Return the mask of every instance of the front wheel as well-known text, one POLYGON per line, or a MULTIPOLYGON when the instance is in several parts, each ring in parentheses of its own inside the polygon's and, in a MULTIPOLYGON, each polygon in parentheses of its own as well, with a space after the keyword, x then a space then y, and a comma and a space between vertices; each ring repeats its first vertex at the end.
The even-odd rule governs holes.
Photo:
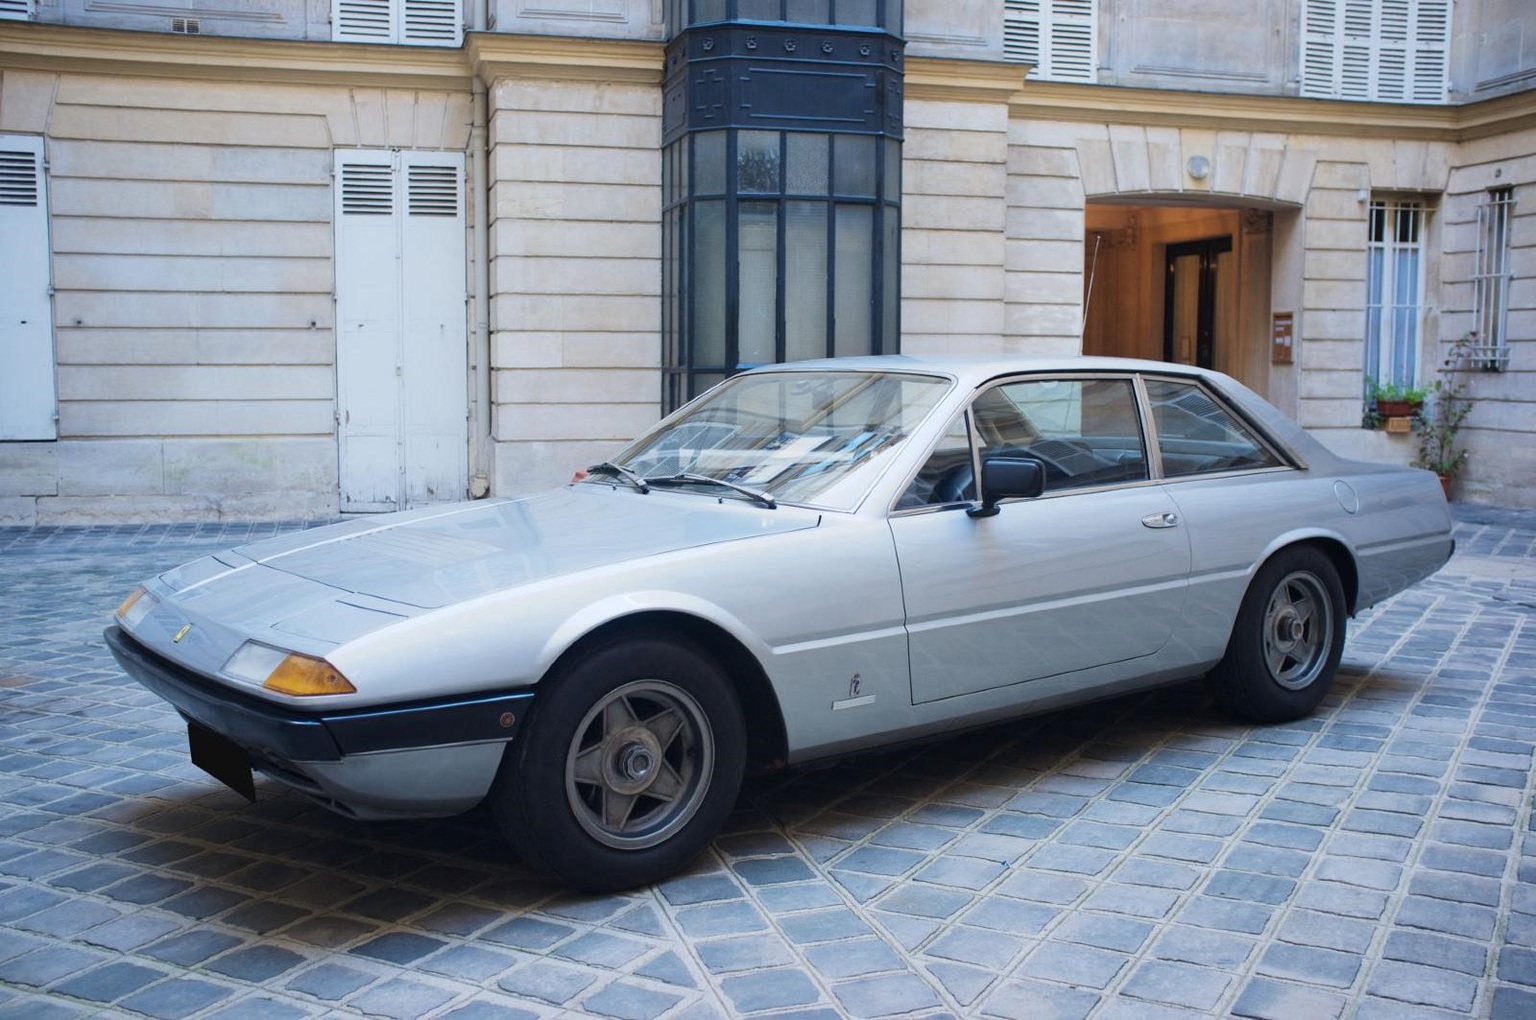
POLYGON ((1328 693, 1341 657, 1345 633, 1345 599, 1337 570, 1326 555, 1313 547, 1299 547, 1280 551, 1260 568, 1244 597, 1224 657, 1209 675, 1214 696, 1231 712, 1253 721, 1274 723, 1293 720, 1311 713, 1328 693))
POLYGON ((709 843, 735 802, 744 769, 745 730, 739 703, 723 672, 703 650, 684 642, 638 639, 608 645, 587 654, 542 683, 520 747, 510 747, 492 797, 497 820, 508 839, 535 866, 578 888, 594 891, 621 889, 656 881, 681 868, 709 843))

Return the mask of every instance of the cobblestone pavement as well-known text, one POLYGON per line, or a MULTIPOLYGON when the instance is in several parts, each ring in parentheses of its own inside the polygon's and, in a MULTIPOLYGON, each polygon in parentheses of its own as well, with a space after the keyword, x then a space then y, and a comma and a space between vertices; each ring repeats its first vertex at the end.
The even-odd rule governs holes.
POLYGON ((688 873, 652 889, 595 898, 566 894, 508 860, 484 813, 444 822, 365 824, 340 819, 258 779, 260 801, 249 806, 189 765, 179 718, 116 670, 99 637, 110 610, 138 579, 206 551, 299 525, 0 529, 0 1016, 298 1017, 336 1013, 410 1017, 986 1016, 1536 1017, 1536 845, 1530 813, 1536 714, 1536 514, 1460 508, 1457 557, 1441 574, 1353 622, 1337 691, 1313 719, 1259 729, 1224 721, 1195 684, 1005 726, 944 743, 753 782, 727 831, 688 873))

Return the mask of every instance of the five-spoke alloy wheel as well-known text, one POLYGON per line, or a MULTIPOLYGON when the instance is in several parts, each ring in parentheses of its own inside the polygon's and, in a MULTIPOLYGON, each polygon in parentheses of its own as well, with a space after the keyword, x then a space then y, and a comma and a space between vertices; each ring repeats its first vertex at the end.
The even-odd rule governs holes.
POLYGON ((1241 604, 1225 655, 1209 675, 1213 694, 1230 712, 1258 722, 1283 722, 1310 714, 1328 693, 1342 653, 1345 629, 1346 600, 1337 570, 1325 552, 1309 545, 1282 549, 1258 570, 1241 604))
POLYGON ((621 889, 656 881, 678 870, 703 849, 733 807, 745 768, 745 727, 736 694, 721 668, 706 651, 685 639, 629 638, 591 648, 558 667, 538 685, 534 708, 519 741, 509 747, 490 799, 503 833, 530 863, 575 887, 595 891, 621 889))

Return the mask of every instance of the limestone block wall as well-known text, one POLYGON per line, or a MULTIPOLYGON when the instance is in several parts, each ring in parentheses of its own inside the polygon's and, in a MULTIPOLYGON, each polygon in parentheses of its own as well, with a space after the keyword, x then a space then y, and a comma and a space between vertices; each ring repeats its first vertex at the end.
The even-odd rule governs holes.
POLYGON ((905 106, 906 134, 903 148, 902 265, 902 352, 912 354, 947 353, 999 353, 1003 348, 1006 323, 1005 231, 1007 219, 1007 108, 994 103, 909 98, 905 106))
POLYGON ((1503 372, 1473 372, 1464 377, 1464 391, 1473 401, 1464 435, 1469 456, 1457 493, 1471 499, 1536 508, 1536 492, 1530 482, 1536 478, 1536 335, 1536 130, 1499 138, 1482 139, 1464 146, 1458 166, 1450 172, 1442 205, 1442 307, 1437 355, 1446 342, 1474 328, 1474 290, 1471 280, 1476 268, 1479 202, 1490 188, 1512 187, 1515 199, 1510 220, 1506 333, 1509 361, 1503 372))
POLYGON ((491 151, 493 388, 496 492, 503 494, 527 492, 568 481, 573 469, 604 458, 658 419, 660 408, 660 347, 661 91, 655 85, 600 81, 555 81, 513 78, 499 81, 492 92, 491 151))
POLYGON ((47 154, 54 272, 59 430, 57 443, 0 443, 0 521, 48 523, 117 519, 289 518, 334 513, 336 486, 331 150, 353 146, 463 149, 468 140, 468 93, 6 71, 0 79, 0 132, 43 135, 47 154))

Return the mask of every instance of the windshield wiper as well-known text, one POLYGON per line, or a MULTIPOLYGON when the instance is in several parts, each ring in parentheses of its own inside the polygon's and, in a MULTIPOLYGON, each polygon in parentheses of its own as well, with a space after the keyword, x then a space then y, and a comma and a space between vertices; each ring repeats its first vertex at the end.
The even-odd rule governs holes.
POLYGON ((587 470, 589 474, 603 474, 615 476, 630 484, 644 494, 649 493, 650 487, 647 480, 631 469, 623 465, 605 461, 591 466, 587 470))
POLYGON ((774 509, 777 505, 775 499, 767 492, 738 484, 727 480, 690 472, 681 472, 673 475, 648 477, 643 480, 655 485, 668 486, 692 483, 714 485, 728 488, 759 502, 767 508, 774 509))

